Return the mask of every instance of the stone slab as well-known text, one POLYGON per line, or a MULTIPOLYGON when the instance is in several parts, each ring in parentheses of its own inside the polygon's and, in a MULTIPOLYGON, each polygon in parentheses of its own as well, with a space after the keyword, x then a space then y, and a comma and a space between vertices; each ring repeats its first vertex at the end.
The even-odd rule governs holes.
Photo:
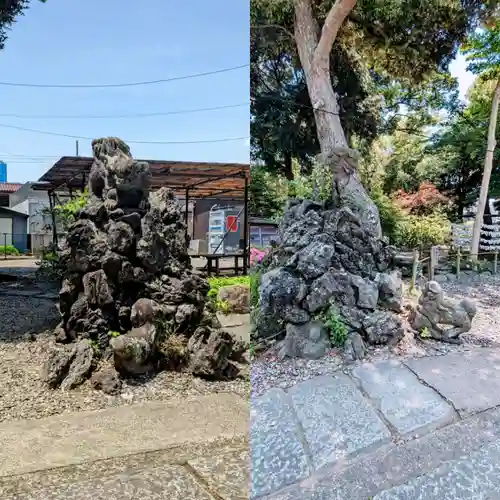
POLYGON ((308 476, 311 472, 300 429, 294 413, 291 401, 285 392, 279 389, 272 389, 261 396, 252 400, 251 405, 251 490, 253 498, 271 493, 308 476))
POLYGON ((231 449, 227 449, 222 452, 212 452, 188 461, 189 466, 196 471, 196 474, 204 480, 213 491, 217 491, 218 495, 224 500, 248 500, 249 495, 250 467, 250 458, 248 449, 243 449, 240 447, 235 447, 231 449))
POLYGON ((145 403, 90 412, 69 413, 38 420, 12 421, 0 424, 0 477, 97 460, 162 449, 190 443, 207 443, 215 439, 230 439, 248 435, 250 405, 237 395, 221 393, 187 400, 145 403))
POLYGON ((378 447, 391 439, 391 434, 374 410, 347 376, 339 375, 334 377, 328 376, 317 377, 298 384, 289 391, 298 418, 303 428, 315 469, 333 464, 352 454, 378 447))
POLYGON ((386 419, 396 430, 401 436, 417 436, 453 421, 455 417, 455 410, 432 389, 422 384, 412 372, 398 361, 392 360, 386 360, 374 363, 365 363, 353 369, 353 374, 363 390, 386 419))
POLYGON ((4 497, 4 500, 138 500, 216 500, 213 496, 206 491, 196 482, 195 478, 182 467, 178 466, 165 466, 157 469, 144 470, 135 474, 118 474, 111 476, 98 477, 75 483, 65 483, 52 487, 38 489, 13 496, 4 497))
MULTIPOLYGON (((173 448, 118 457, 43 470, 11 476, 0 477, 0 498, 4 499, 15 495, 31 493, 35 491, 56 489, 67 483, 83 483, 100 478, 113 477, 119 475, 129 477, 135 477, 143 471, 158 470, 175 465, 185 466, 189 461, 200 458, 208 461, 210 456, 215 462, 220 457, 230 457, 235 454, 248 452, 249 447, 247 437, 230 440, 218 440, 208 443, 184 444, 173 448)), ((193 474, 198 477, 204 476, 201 481, 209 490, 219 492, 219 485, 224 492, 224 485, 217 481, 213 481, 197 470, 193 474)), ((229 466, 238 465, 235 460, 229 458, 229 466)), ((222 479, 221 475, 214 479, 222 479)), ((192 466, 189 472, 194 472, 192 466)), ((243 486, 248 488, 248 483, 243 486)))
POLYGON ((281 492, 265 498, 267 500, 367 500, 381 492, 407 482, 413 478, 430 473, 446 462, 457 459, 487 447, 493 442, 500 442, 500 409, 494 409, 447 426, 420 438, 397 444, 391 444, 383 447, 372 454, 359 456, 314 476, 281 492))
POLYGON ((500 444, 492 443, 484 448, 463 458, 445 463, 435 471, 411 480, 407 483, 387 490, 375 496, 373 500, 461 500, 496 499, 500 498, 500 444))
POLYGON ((422 380, 435 389, 451 403, 462 416, 482 411, 500 405, 500 351, 494 349, 478 348, 469 351, 445 355, 413 359, 405 362, 422 380))

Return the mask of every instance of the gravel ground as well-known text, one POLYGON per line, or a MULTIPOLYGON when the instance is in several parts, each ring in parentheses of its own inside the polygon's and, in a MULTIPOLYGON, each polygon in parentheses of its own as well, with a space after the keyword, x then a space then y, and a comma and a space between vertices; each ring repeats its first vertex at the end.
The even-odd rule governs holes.
MULTIPOLYGON (((423 341, 414 339, 411 334, 407 334, 395 349, 384 348, 370 349, 369 360, 375 360, 391 358, 404 358, 435 355, 443 355, 450 352, 465 351, 473 346, 496 347, 500 348, 500 276, 482 275, 480 276, 465 276, 458 282, 449 282, 441 284, 447 295, 458 300, 467 297, 473 298, 476 302, 477 312, 471 331, 463 335, 464 344, 459 346, 428 340, 423 341)), ((252 397, 258 396, 271 388, 276 387, 285 389, 291 387, 299 382, 321 375, 329 374, 341 369, 351 369, 356 365, 345 366, 340 351, 332 349, 327 356, 318 360, 289 359, 283 360, 278 359, 275 351, 271 349, 252 362, 251 373, 251 391, 252 397)))
MULTIPOLYGON (((56 306, 54 301, 26 296, 17 296, 0 294, 0 387, 0 421, 5 421, 28 418, 37 419, 65 412, 84 411, 154 400, 191 399, 205 394, 217 392, 233 392, 248 398, 250 392, 248 368, 243 373, 241 378, 228 382, 209 382, 195 377, 187 373, 165 372, 160 373, 153 378, 144 378, 124 382, 122 394, 118 396, 109 396, 93 389, 88 381, 79 388, 68 392, 50 389, 40 380, 41 368, 54 344, 54 338, 49 329, 56 325, 59 318, 56 306)), ((30 290, 35 294, 47 289, 42 286, 35 287, 28 282, 9 287, 9 293, 24 293, 30 290)))

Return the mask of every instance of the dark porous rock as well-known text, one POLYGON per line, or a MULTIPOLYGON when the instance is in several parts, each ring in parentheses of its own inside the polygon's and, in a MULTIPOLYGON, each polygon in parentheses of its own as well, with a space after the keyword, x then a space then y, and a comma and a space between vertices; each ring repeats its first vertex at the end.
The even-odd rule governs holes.
MULTIPOLYGON (((70 343, 67 350, 52 354, 46 368, 46 381, 53 387, 60 385, 67 389, 77 386, 106 363, 113 363, 116 371, 128 376, 138 375, 161 368, 161 355, 159 345, 170 334, 177 333, 184 343, 201 328, 209 328, 196 349, 189 351, 194 372, 206 377, 221 378, 236 374, 230 367, 229 359, 239 355, 239 350, 221 332, 215 313, 207 308, 208 280, 192 269, 188 249, 189 245, 183 211, 172 190, 165 188, 150 193, 151 172, 148 164, 134 160, 127 145, 120 138, 95 139, 92 144, 94 157, 89 178, 90 199, 68 231, 64 247, 60 252, 64 275, 60 296, 62 322, 56 333, 58 340, 70 343)), ((284 311, 291 317, 309 315, 292 304, 292 311, 284 311)))
POLYGON ((68 373, 72 361, 75 355, 75 348, 73 345, 69 345, 62 349, 53 350, 49 355, 48 360, 43 364, 41 379, 52 388, 58 387, 68 373))
MULTIPOLYGON (((220 379, 235 378, 237 374, 235 365, 229 363, 229 359, 233 350, 234 340, 230 333, 221 330, 213 330, 207 339, 203 338, 202 341, 196 344, 197 348, 192 354, 190 365, 190 369, 193 374, 208 379, 220 379)), ((188 345, 188 349, 193 347, 194 343, 188 345)))
POLYGON ((250 287, 247 285, 236 285, 220 287, 218 294, 218 300, 225 302, 227 305, 229 313, 240 314, 248 314, 250 311, 250 287))
POLYGON ((323 356, 331 346, 327 328, 320 322, 316 321, 312 321, 302 325, 287 324, 286 329, 286 336, 280 345, 279 354, 280 358, 291 357, 300 357, 308 359, 317 359, 323 356))
POLYGON ((344 358, 347 362, 351 362, 364 359, 366 356, 366 346, 361 335, 357 332, 352 332, 346 340, 344 348, 344 358))
POLYGON ((78 274, 74 274, 69 276, 63 280, 61 289, 59 293, 59 299, 60 311, 64 314, 69 312, 73 303, 76 301, 81 290, 81 279, 78 274))
POLYGON ((66 390, 72 389, 82 384, 88 377, 92 369, 94 354, 94 350, 89 340, 83 339, 76 344, 74 355, 67 374, 61 384, 61 389, 66 390))
POLYGON ((117 219, 119 222, 123 222, 128 224, 133 230, 136 233, 140 232, 141 228, 141 218, 139 214, 140 213, 134 212, 133 213, 127 214, 122 216, 117 219))
POLYGON ((113 303, 113 297, 112 290, 109 285, 106 274, 103 270, 96 271, 87 273, 83 278, 84 295, 88 304, 92 307, 104 307, 113 303))
POLYGON ((107 368, 94 373, 93 374, 91 380, 92 385, 96 390, 100 390, 106 394, 111 395, 117 395, 121 393, 122 386, 122 382, 120 378, 118 373, 113 369, 107 368))
POLYGON ((298 272, 307 279, 313 279, 322 275, 330 268, 333 257, 335 253, 335 248, 331 245, 315 241, 295 254, 293 258, 295 266, 298 272))
POLYGON ((135 247, 135 235, 134 231, 129 224, 120 221, 111 223, 108 229, 108 244, 111 250, 119 254, 126 256, 130 255, 135 247))
POLYGON ((314 313, 319 310, 327 308, 332 300, 338 304, 342 304, 347 306, 354 307, 356 303, 356 299, 352 283, 352 277, 349 273, 330 270, 311 284, 309 292, 304 302, 304 306, 309 312, 314 313))
POLYGON ((377 283, 379 291, 379 305, 389 310, 397 312, 402 312, 403 285, 401 275, 399 271, 394 271, 390 273, 381 273, 376 276, 375 281, 377 283))
MULTIPOLYGON (((300 322, 306 322, 300 318, 301 314, 298 306, 305 297, 307 293, 307 287, 303 279, 293 274, 285 268, 278 268, 268 272, 262 276, 260 291, 261 291, 261 308, 263 313, 270 314, 274 314, 277 319, 285 319, 285 316, 300 319, 300 322)), ((307 313, 302 317, 307 318, 307 313)))
POLYGON ((337 162, 337 167, 347 175, 345 182, 335 184, 331 201, 323 203, 307 200, 289 200, 278 229, 279 243, 274 245, 265 262, 267 272, 261 277, 259 310, 253 313, 255 337, 261 339, 280 338, 286 330, 286 337, 281 344, 281 356, 316 357, 325 354, 329 344, 329 332, 319 324, 329 325, 328 317, 334 313, 347 329, 349 337, 345 345, 346 358, 358 359, 364 356, 365 344, 377 345, 397 342, 403 335, 402 320, 394 313, 402 311, 401 282, 397 274, 393 274, 395 249, 381 238, 377 208, 368 197, 353 167, 353 158, 341 150, 326 162, 337 162))
POLYGON ((381 345, 388 344, 393 345, 399 341, 404 335, 404 328, 401 318, 392 312, 384 311, 377 311, 365 318, 363 323, 363 327, 366 333, 369 343, 373 345, 381 345))
POLYGON ((129 333, 112 338, 110 342, 110 346, 113 352, 115 369, 120 373, 127 375, 140 375, 153 371, 153 357, 155 350, 155 340, 156 332, 154 326, 148 324, 137 328, 133 328, 129 333))

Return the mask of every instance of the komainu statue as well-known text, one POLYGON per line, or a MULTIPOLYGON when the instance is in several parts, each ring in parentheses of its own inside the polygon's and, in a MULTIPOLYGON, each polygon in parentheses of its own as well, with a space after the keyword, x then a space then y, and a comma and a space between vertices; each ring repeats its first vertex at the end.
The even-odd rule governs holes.
POLYGON ((461 343, 460 334, 470 331, 472 325, 472 321, 476 313, 476 307, 474 302, 470 299, 466 298, 459 302, 453 300, 445 296, 440 284, 434 281, 429 281, 424 285, 418 305, 412 313, 410 317, 410 323, 413 328, 421 333, 425 331, 428 336, 434 339, 450 343, 461 343))

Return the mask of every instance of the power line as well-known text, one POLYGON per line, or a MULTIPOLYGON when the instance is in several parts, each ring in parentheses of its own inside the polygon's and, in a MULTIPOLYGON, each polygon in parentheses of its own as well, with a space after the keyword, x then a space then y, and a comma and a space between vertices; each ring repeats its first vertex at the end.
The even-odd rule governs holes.
POLYGON ((161 112, 147 113, 138 113, 111 115, 30 115, 8 114, 0 114, 0 117, 35 119, 99 119, 114 118, 112 119, 121 118, 138 118, 160 116, 195 113, 235 108, 245 106, 249 106, 248 102, 243 103, 202 108, 196 108, 161 112))
POLYGON ((124 83, 106 84, 34 84, 28 83, 6 82, 0 81, 0 86, 20 87, 37 88, 108 88, 131 87, 151 85, 195 78, 229 72, 244 68, 249 67, 249 64, 248 64, 206 72, 187 75, 162 79, 146 81, 124 83))
MULTIPOLYGON (((150 144, 165 145, 188 144, 218 143, 249 139, 246 137, 235 137, 233 138, 227 138, 206 140, 184 141, 150 141, 124 140, 124 142, 134 144, 150 144)), ((45 135, 55 136, 92 141, 96 137, 89 137, 43 131, 34 129, 4 124, 0 124, 0 128, 6 128, 16 130, 23 131, 45 135)))

